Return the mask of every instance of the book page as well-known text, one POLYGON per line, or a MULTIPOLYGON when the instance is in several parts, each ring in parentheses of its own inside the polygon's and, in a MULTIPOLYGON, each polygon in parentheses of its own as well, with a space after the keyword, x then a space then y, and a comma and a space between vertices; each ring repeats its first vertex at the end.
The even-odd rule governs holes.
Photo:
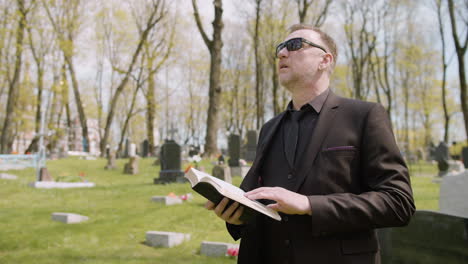
POLYGON ((233 194, 235 194, 244 197, 244 193, 246 193, 241 189, 235 186, 217 178, 210 175, 206 173, 197 170, 193 170, 198 174, 200 174, 201 178, 205 177, 210 179, 212 181, 218 185, 222 188, 233 194))

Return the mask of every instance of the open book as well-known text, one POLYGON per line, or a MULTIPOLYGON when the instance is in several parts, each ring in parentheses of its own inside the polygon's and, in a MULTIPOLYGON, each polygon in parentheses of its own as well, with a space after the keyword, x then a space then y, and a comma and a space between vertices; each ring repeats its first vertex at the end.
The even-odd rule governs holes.
POLYGON ((276 220, 281 221, 281 216, 274 210, 255 200, 251 200, 244 196, 245 191, 231 184, 198 170, 191 168, 185 175, 192 185, 192 189, 214 203, 217 204, 225 197, 238 202, 244 206, 244 211, 240 219, 242 222, 247 222, 255 215, 255 211, 259 212, 276 220))

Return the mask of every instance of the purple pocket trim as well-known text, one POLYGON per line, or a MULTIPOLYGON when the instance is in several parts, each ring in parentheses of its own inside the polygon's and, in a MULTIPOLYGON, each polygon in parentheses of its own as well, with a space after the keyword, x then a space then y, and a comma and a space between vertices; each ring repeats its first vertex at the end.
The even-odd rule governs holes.
POLYGON ((338 146, 336 147, 332 147, 324 149, 324 151, 328 151, 343 150, 354 150, 358 149, 354 146, 338 146))

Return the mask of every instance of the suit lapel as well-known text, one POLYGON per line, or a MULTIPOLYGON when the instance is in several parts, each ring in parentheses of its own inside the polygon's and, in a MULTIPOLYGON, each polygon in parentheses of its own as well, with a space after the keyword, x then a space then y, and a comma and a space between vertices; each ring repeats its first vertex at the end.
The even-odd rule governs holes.
POLYGON ((321 148, 321 146, 325 139, 328 134, 328 132, 332 125, 336 114, 338 112, 339 98, 335 94, 330 91, 327 99, 322 109, 318 119, 317 124, 306 149, 301 158, 301 162, 298 163, 299 165, 297 172, 297 178, 296 182, 292 191, 297 192, 304 181, 314 162, 317 155, 321 148))

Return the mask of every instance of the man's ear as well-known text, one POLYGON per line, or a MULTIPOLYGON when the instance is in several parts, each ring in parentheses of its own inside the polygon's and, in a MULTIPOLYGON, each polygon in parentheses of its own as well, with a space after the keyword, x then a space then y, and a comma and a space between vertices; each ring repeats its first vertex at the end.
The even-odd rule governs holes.
POLYGON ((333 57, 330 53, 326 53, 322 58, 322 59, 319 65, 319 69, 322 70, 326 69, 331 67, 333 62, 333 57))

